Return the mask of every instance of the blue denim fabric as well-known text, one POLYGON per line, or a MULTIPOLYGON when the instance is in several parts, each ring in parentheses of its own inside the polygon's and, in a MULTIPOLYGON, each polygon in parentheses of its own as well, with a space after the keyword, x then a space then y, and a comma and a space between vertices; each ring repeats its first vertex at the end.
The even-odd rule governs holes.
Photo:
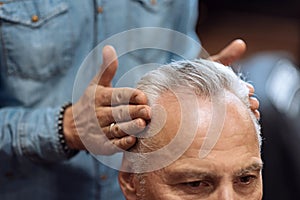
MULTIPOLYGON (((104 166, 87 153, 81 152, 69 160, 62 150, 57 137, 56 124, 57 115, 62 104, 71 100, 73 83, 77 71, 83 60, 96 44, 117 33, 133 28, 149 26, 170 28, 188 35, 196 39, 195 28, 197 16, 197 0, 157 0, 155 5, 149 0, 17 0, 4 0, 0 6, 0 168, 0 200, 29 199, 115 199, 123 199, 117 181, 117 171, 104 166), (103 7, 103 12, 97 13, 98 6, 103 7)), ((135 64, 140 64, 152 62, 168 62, 175 58, 170 54, 153 52, 146 54, 141 51, 121 60, 122 70, 117 74, 117 78, 135 64)), ((190 58, 197 56, 199 49, 191 49, 185 53, 190 58)))

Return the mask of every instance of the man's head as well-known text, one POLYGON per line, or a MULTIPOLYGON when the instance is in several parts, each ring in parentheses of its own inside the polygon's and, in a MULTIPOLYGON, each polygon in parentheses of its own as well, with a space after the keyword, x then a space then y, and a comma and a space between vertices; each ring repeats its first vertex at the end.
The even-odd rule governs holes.
POLYGON ((259 127, 249 107, 247 88, 231 70, 219 64, 208 61, 200 60, 194 62, 184 61, 172 63, 149 73, 140 81, 138 88, 147 94, 151 106, 157 108, 157 112, 153 109, 153 116, 150 125, 143 138, 139 139, 132 151, 141 155, 142 162, 132 160, 125 155, 123 162, 136 172, 146 172, 144 173, 136 173, 120 172, 119 177, 120 185, 127 200, 138 199, 160 199, 164 200, 193 199, 262 199, 262 182, 261 173, 262 163, 260 155, 260 136, 259 127), (178 135, 182 136, 175 148, 166 151, 155 159, 148 159, 147 153, 157 151, 171 144, 178 135), (172 163, 157 170, 149 171, 149 166, 155 166, 174 156, 179 148, 184 150, 172 163), (185 149, 185 141, 191 141, 185 149))

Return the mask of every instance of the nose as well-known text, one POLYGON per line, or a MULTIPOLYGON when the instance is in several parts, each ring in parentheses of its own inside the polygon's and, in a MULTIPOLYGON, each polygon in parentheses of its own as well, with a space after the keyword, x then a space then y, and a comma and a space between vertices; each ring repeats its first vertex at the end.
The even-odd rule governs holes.
POLYGON ((234 200, 234 191, 232 186, 230 185, 225 185, 220 188, 219 189, 218 196, 218 200, 234 200))

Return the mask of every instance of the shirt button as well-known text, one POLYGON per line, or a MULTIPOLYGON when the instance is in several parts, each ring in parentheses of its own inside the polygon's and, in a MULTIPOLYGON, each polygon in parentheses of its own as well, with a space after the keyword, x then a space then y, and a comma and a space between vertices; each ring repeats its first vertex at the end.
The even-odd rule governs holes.
POLYGON ((37 15, 33 15, 31 18, 31 21, 34 22, 38 22, 39 18, 37 15))
POLYGON ((97 9, 98 13, 103 13, 103 7, 99 6, 97 9))
POLYGON ((105 179, 106 181, 107 177, 106 175, 102 175, 101 174, 100 179, 104 181, 105 179))

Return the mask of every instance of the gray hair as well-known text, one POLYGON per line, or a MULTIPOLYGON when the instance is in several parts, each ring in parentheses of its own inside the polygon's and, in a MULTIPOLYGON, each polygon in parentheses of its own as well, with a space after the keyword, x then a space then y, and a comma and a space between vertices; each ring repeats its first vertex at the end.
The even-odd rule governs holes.
POLYGON ((138 83, 137 88, 143 91, 147 95, 150 105, 153 105, 160 95, 177 87, 180 86, 186 87, 193 90, 195 94, 204 97, 208 97, 215 96, 225 90, 228 90, 238 97, 249 109, 250 114, 254 124, 255 124, 259 143, 261 145, 260 125, 252 112, 251 113, 248 94, 249 90, 243 81, 235 74, 231 68, 212 61, 201 59, 197 59, 193 61, 186 61, 188 60, 173 62, 163 66, 146 74, 138 83))
POLYGON ((192 61, 179 61, 164 65, 159 68, 148 73, 138 82, 137 88, 143 91, 147 95, 150 104, 153 104, 158 97, 162 94, 166 92, 179 86, 187 87, 193 90, 197 95, 205 97, 215 96, 216 95, 225 89, 235 94, 245 105, 249 107, 248 94, 248 90, 236 74, 232 71, 230 67, 226 67, 218 63, 206 60, 200 59, 192 61))
MULTIPOLYGON (((259 124, 253 113, 251 112, 248 94, 249 90, 246 85, 232 70, 231 68, 218 63, 207 60, 199 59, 192 61, 186 61, 188 60, 174 62, 164 65, 159 68, 148 73, 139 81, 137 88, 143 91, 147 95, 150 106, 156 103, 156 100, 163 94, 177 88, 179 86, 192 90, 197 96, 204 97, 214 97, 226 90, 232 93, 238 97, 244 105, 248 107, 248 111, 255 126, 256 130, 259 147, 261 146, 261 137, 259 124)), ((143 152, 147 146, 151 150, 152 149, 141 137, 132 151, 143 152)), ((138 168, 142 166, 134 166, 138 168)))

